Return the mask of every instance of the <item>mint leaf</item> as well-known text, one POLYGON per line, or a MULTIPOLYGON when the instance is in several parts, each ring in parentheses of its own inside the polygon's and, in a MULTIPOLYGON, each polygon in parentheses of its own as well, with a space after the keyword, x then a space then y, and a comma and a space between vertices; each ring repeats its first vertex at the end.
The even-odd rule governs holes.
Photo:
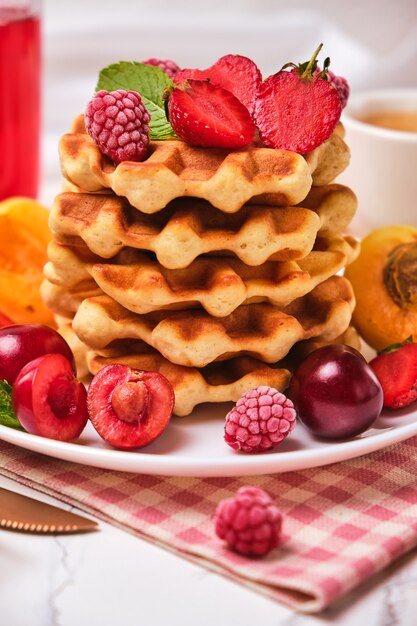
POLYGON ((174 86, 173 82, 161 68, 136 62, 121 62, 104 67, 100 72, 96 91, 103 89, 109 91, 121 89, 136 91, 140 94, 144 105, 150 114, 150 140, 163 140, 175 137, 175 134, 166 116, 162 94, 166 87, 174 86))
POLYGON ((0 424, 6 426, 24 430, 21 426, 14 412, 12 402, 12 387, 8 382, 4 380, 0 380, 0 424))

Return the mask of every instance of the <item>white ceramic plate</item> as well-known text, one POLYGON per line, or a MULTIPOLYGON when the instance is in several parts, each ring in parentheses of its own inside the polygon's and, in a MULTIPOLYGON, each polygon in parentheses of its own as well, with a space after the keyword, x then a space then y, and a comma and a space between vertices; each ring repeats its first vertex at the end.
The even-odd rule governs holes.
POLYGON ((367 432, 351 440, 335 441, 319 440, 310 435, 302 425, 298 424, 288 438, 274 451, 254 455, 234 452, 223 440, 224 417, 232 404, 202 405, 190 417, 174 418, 166 430, 158 440, 144 449, 136 451, 121 451, 110 448, 96 433, 90 423, 76 442, 66 443, 39 437, 0 425, 0 439, 30 450, 60 459, 107 469, 139 473, 178 476, 238 476, 263 474, 305 469, 348 459, 372 452, 417 434, 417 410, 413 405, 400 411, 384 412, 367 432))

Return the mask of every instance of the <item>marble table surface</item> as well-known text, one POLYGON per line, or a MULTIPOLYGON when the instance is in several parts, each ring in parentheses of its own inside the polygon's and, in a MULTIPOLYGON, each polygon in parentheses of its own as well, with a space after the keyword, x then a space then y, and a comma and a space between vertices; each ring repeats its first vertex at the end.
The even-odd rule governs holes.
MULTIPOLYGON (((0 530, 0 624, 8 626, 135 626, 142 623, 151 626, 228 626, 235 623, 241 626, 328 626, 332 624, 343 626, 415 626, 417 622, 417 556, 414 551, 319 615, 298 614, 258 594, 119 529, 101 522, 97 531, 80 535, 38 536, 0 530)), ((0 486, 64 507, 69 507, 0 476, 0 486)))

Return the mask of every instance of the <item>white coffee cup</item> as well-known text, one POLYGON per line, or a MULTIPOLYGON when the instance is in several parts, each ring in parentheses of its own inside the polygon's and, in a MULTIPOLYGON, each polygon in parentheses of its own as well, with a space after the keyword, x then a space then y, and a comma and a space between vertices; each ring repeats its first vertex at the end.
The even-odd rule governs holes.
POLYGON ((346 130, 346 141, 351 151, 351 161, 346 171, 339 177, 338 181, 351 187, 358 197, 358 211, 351 229, 358 234, 364 234, 370 230, 379 226, 402 223, 417 226, 417 132, 392 130, 361 121, 371 114, 391 112, 417 112, 417 89, 386 89, 376 91, 364 92, 351 97, 342 117, 342 121, 346 130))

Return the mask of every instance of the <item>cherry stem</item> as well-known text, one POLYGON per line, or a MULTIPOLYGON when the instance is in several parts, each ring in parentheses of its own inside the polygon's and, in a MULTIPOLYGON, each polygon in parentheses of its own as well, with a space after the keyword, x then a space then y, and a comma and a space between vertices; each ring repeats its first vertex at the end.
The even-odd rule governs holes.
POLYGON ((323 46, 322 42, 318 47, 313 54, 313 55, 309 61, 304 71, 301 75, 302 80, 303 79, 308 77, 311 76, 313 68, 314 68, 316 63, 316 59, 323 46))

